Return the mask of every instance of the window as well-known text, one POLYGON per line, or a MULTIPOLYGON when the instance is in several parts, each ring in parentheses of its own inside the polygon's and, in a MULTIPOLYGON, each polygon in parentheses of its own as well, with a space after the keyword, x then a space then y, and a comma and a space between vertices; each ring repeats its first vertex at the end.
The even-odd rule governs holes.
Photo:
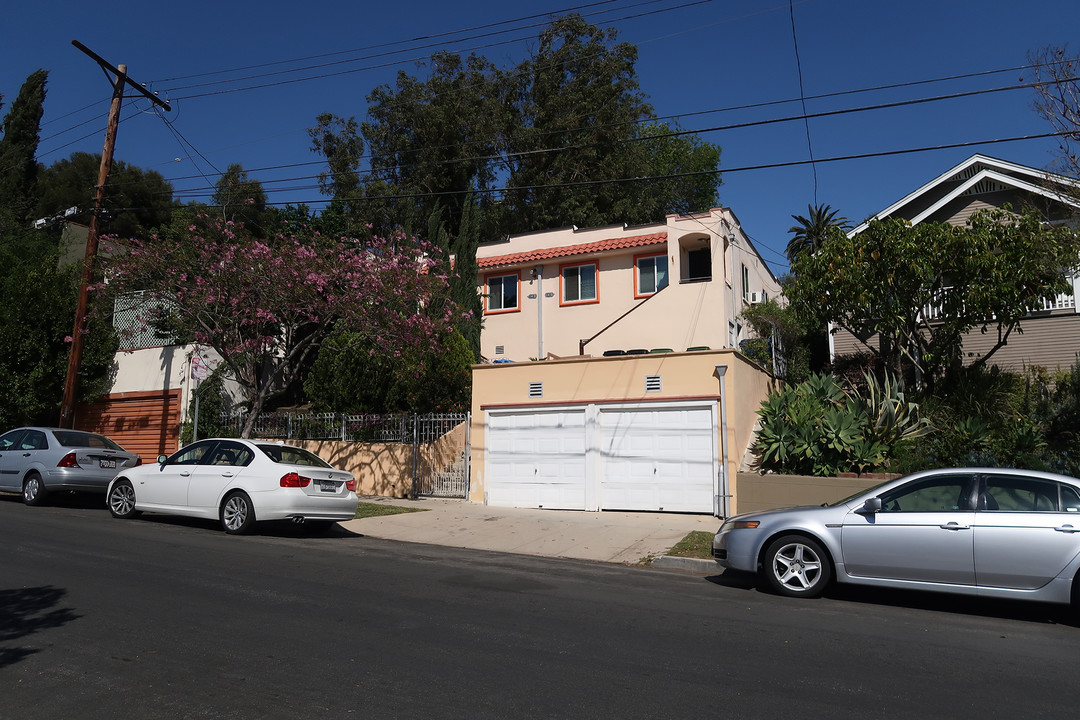
POLYGON ((1060 507, 1059 492, 1060 487, 1066 507, 1071 507, 1075 513, 1078 504, 1076 492, 1072 487, 1060 486, 1056 482, 1033 478, 995 475, 986 477, 985 489, 979 500, 980 511, 1003 512, 1058 512, 1060 507))
POLYGON ((690 282, 711 280, 712 270, 711 249, 707 247, 694 250, 691 250, 686 253, 686 281, 690 282))
POLYGON ((746 265, 742 264, 741 268, 742 282, 742 292, 744 300, 749 300, 750 293, 749 288, 749 273, 746 265))
POLYGON ((955 476, 935 477, 906 484, 882 495, 882 512, 942 512, 971 511, 971 488, 968 476, 954 475, 955 476))
POLYGON ((560 267, 561 304, 581 304, 598 302, 597 283, 597 263, 592 263, 560 267))
POLYGON ((198 442, 184 448, 176 453, 167 460, 167 464, 186 465, 191 465, 202 464, 203 457, 217 445, 217 441, 212 441, 198 442))
POLYGON ((486 282, 485 312, 489 314, 507 312, 515 312, 520 310, 518 298, 520 279, 518 273, 508 275, 488 276, 486 282))
POLYGON ((639 256, 635 258, 636 278, 635 297, 639 298, 651 295, 667 286, 668 282, 668 259, 666 254, 646 256, 639 256))

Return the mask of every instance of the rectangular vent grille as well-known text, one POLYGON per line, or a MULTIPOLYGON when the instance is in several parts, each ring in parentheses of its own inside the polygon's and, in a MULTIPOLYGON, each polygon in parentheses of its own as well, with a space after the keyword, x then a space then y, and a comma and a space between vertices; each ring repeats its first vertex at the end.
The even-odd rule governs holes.
POLYGON ((497 355, 501 355, 505 354, 504 346, 500 345, 496 345, 495 348, 495 354, 497 355))
POLYGON ((651 376, 646 376, 645 381, 645 392, 661 392, 662 388, 661 376, 657 375, 653 375, 651 376))
POLYGON ((543 382, 529 382, 529 398, 543 398, 543 382))

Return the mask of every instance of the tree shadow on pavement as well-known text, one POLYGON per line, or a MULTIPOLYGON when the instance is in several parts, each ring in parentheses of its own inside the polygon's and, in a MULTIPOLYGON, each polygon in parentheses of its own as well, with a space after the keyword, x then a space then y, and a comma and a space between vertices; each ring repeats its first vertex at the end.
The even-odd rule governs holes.
POLYGON ((66 590, 52 586, 37 587, 6 590, 0 590, 0 654, 0 668, 14 664, 39 651, 31 648, 10 646, 9 644, 38 632, 62 626, 81 617, 69 608, 55 607, 67 594, 66 590))

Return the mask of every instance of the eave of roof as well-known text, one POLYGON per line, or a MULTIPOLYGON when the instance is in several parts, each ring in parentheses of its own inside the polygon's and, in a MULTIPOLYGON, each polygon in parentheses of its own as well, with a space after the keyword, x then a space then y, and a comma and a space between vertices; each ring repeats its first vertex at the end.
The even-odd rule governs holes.
POLYGON ((481 258, 477 258, 478 267, 483 268, 503 267, 559 258, 566 258, 583 255, 667 243, 667 232, 660 232, 651 234, 620 238, 614 238, 582 244, 538 249, 524 252, 481 258))

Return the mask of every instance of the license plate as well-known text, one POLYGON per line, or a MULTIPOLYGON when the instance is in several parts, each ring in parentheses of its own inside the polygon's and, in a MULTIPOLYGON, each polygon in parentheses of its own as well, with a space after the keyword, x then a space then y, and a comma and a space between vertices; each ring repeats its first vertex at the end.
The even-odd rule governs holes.
POLYGON ((322 492, 337 492, 339 485, 339 483, 332 481, 319 481, 319 487, 322 492))
POLYGON ((103 469, 115 469, 117 466, 117 461, 114 459, 100 459, 99 462, 99 467, 103 469))

